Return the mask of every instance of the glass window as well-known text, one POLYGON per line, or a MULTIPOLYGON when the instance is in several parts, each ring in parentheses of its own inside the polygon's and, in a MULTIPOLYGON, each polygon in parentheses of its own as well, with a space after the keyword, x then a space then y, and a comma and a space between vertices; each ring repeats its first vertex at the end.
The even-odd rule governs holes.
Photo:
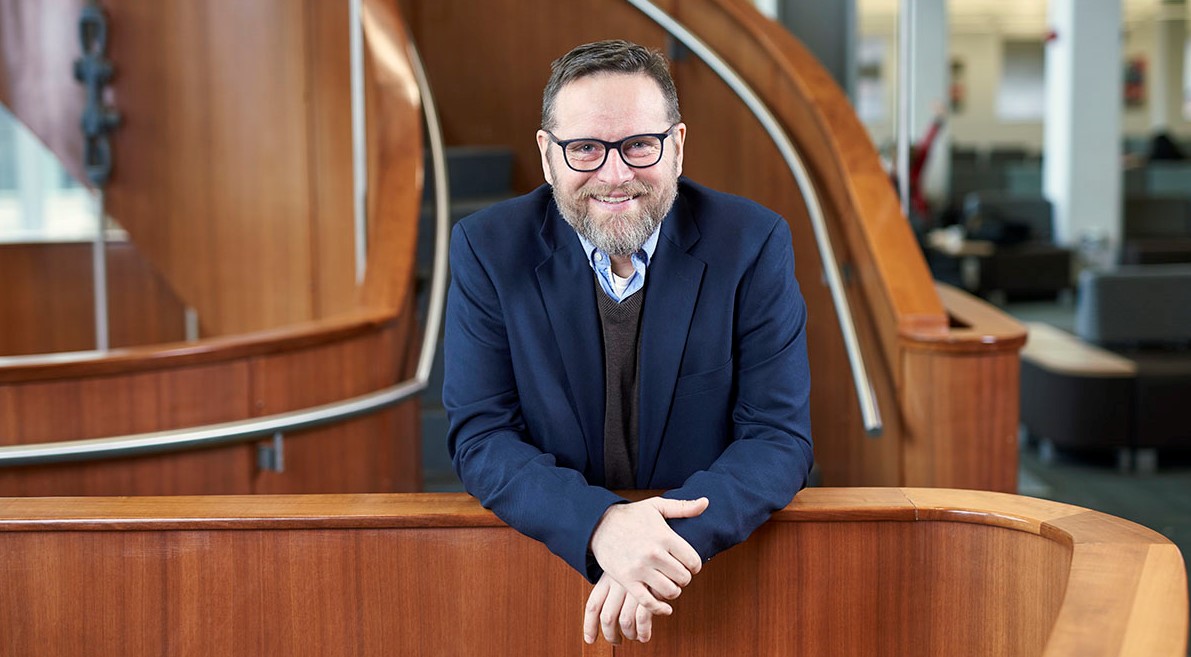
POLYGON ((86 241, 93 238, 96 231, 96 212, 94 195, 65 171, 56 158, 31 132, 0 105, 0 242, 86 241))

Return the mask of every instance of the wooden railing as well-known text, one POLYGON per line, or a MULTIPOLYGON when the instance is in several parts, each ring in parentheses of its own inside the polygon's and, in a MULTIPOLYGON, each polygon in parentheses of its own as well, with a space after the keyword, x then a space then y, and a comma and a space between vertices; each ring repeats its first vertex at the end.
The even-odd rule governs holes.
POLYGON ((711 560, 674 604, 674 616, 657 619, 651 643, 584 646, 581 635, 582 606, 590 586, 540 544, 511 530, 464 495, 25 499, 0 499, 0 653, 49 657, 82 655, 407 655, 818 655, 1107 657, 1111 656, 1184 657, 1188 622, 1186 575, 1178 549, 1159 534, 1120 519, 1058 503, 1001 494, 931 489, 807 489, 744 543, 711 560))
MULTIPOLYGON (((263 418, 367 395, 412 378, 419 345, 413 298, 414 247, 422 193, 422 99, 408 55, 405 26, 389 2, 365 0, 363 10, 369 153, 369 268, 360 286, 353 275, 347 3, 295 3, 279 0, 211 6, 175 0, 150 4, 115 0, 103 3, 110 21, 109 55, 116 70, 111 89, 125 121, 112 140, 115 166, 106 194, 108 212, 122 224, 137 249, 183 303, 197 310, 203 340, 117 348, 107 352, 0 359, 0 449, 161 432, 263 418)), ((285 435, 284 472, 272 471, 255 444, 215 445, 183 453, 84 463, 4 467, 0 495, 50 495, 411 491, 420 488, 420 424, 415 400, 373 415, 285 435)), ((78 0, 50 4, 0 0, 0 99, 57 154, 69 171, 79 172, 82 154, 78 129, 82 89, 54 67, 78 53, 78 0)), ((36 278, 5 282, 37 297, 36 278)))

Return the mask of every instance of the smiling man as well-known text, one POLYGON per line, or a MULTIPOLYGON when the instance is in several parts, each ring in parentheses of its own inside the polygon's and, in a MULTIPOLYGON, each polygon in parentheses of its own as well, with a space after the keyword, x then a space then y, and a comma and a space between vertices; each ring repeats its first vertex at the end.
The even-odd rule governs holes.
POLYGON ((743 540, 803 486, 812 463, 804 304, 796 282, 789 229, 782 218, 749 200, 709 190, 681 177, 687 131, 666 61, 660 54, 626 41, 605 41, 579 46, 555 62, 543 96, 542 127, 536 134, 546 186, 463 219, 453 230, 451 245, 452 282, 447 305, 444 400, 450 420, 449 450, 466 489, 511 526, 536 539, 594 583, 584 614, 584 638, 650 640, 653 615, 673 613, 672 602, 712 556, 743 540), (631 504, 614 490, 655 488, 664 494, 631 504))

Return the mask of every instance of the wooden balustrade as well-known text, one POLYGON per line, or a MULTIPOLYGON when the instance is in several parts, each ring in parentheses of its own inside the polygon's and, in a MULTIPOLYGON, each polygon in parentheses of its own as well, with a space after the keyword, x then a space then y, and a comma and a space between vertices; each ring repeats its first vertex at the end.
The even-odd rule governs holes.
MULTIPOLYGON (((411 377, 421 340, 414 312, 414 251, 422 191, 422 100, 408 59, 405 27, 389 2, 364 1, 365 77, 369 122, 369 268, 358 286, 354 270, 347 4, 312 1, 215 2, 111 0, 102 4, 109 17, 109 55, 116 72, 109 91, 124 120, 112 138, 115 167, 106 195, 107 211, 122 224, 162 291, 197 310, 203 340, 182 344, 180 335, 150 335, 157 311, 121 322, 137 322, 148 345, 122 346, 103 354, 61 359, 0 359, 0 446, 59 442, 169 430, 255 418, 334 402, 386 388, 411 377)), ((412 491, 421 488, 420 421, 416 399, 335 425, 286 434, 284 473, 260 470, 255 443, 113 460, 0 469, 0 495, 113 495, 412 491)), ((0 99, 55 152, 70 172, 80 173, 82 90, 70 77, 70 63, 79 51, 77 22, 82 0, 51 3, 0 0, 0 99)), ((66 311, 51 314, 54 326, 40 325, 28 309, 52 304, 62 277, 36 276, 32 265, 0 292, 0 311, 15 307, 21 315, 3 315, 3 324, 53 334, 66 311)), ((113 266, 109 288, 116 308, 134 304, 121 290, 139 285, 113 266)), ((77 284, 85 290, 90 280, 88 257, 77 284)))
POLYGON ((0 653, 66 655, 393 655, 778 655, 1096 657, 1132 655, 1183 657, 1188 619, 1186 576, 1178 548, 1155 532, 1110 516, 1067 505, 1003 494, 933 489, 807 489, 744 543, 711 560, 674 604, 674 616, 657 619, 651 643, 584 646, 581 635, 582 606, 591 587, 540 544, 514 532, 463 494, 147 498, 0 499, 0 653))
MULTIPOLYGON (((113 350, 100 359, 19 364, 0 357, 0 446, 59 442, 156 431, 254 418, 330 403, 385 388, 413 375, 418 331, 411 310, 396 318, 386 312, 348 316, 233 338, 113 350)), ((421 488, 421 443, 416 399, 389 409, 333 425, 286 434, 284 473, 261 470, 256 462, 258 441, 165 454, 83 462, 11 467, 0 470, 0 495, 151 495, 415 491, 421 488)))

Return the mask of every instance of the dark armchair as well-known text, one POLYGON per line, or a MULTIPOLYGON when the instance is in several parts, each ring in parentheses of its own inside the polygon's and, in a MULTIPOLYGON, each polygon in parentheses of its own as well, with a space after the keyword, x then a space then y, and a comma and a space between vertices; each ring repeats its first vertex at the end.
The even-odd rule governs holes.
POLYGON ((983 296, 1002 295, 1006 298, 1052 298, 1072 287, 1072 251, 1054 243, 1053 209, 1049 201, 1041 197, 1022 197, 996 193, 970 194, 964 204, 964 222, 968 239, 989 242, 994 246, 988 255, 976 259, 967 282, 970 290, 983 296))

